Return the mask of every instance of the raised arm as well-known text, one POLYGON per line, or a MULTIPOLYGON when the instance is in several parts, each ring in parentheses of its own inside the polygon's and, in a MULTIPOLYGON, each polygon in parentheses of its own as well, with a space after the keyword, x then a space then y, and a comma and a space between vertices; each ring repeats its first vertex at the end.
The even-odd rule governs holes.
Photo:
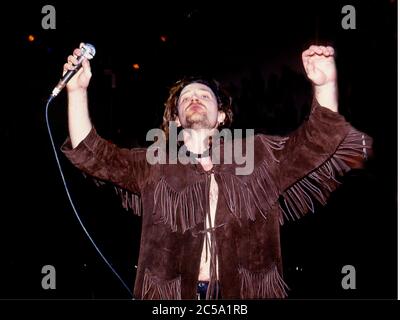
MULTIPOLYGON (((286 137, 280 137, 274 145, 277 162, 279 186, 277 192, 281 195, 283 203, 281 207, 285 217, 290 220, 298 218, 310 211, 314 210, 314 201, 325 204, 330 194, 340 183, 338 178, 350 170, 356 168, 361 168, 366 160, 372 153, 372 139, 366 134, 355 129, 343 116, 338 113, 337 80, 333 48, 329 47, 310 46, 302 55, 303 63, 307 76, 313 84, 314 97, 310 115, 299 128, 286 137)), ((272 137, 260 135, 260 139, 266 145, 273 141, 272 137)))
MULTIPOLYGON (((68 83, 67 85, 68 97, 68 120, 69 134, 72 146, 74 148, 86 137, 92 128, 92 124, 89 116, 88 105, 87 90, 91 77, 91 72, 89 60, 85 59, 83 60, 82 67, 68 83)), ((68 58, 68 62, 64 66, 64 74, 69 70, 73 70, 77 63, 77 59, 81 54, 81 49, 75 49, 72 56, 71 54, 68 58)))
POLYGON ((334 112, 338 112, 337 76, 336 67, 334 57, 335 52, 333 48, 329 46, 325 47, 312 45, 302 53, 302 59, 304 68, 309 79, 313 83, 314 96, 318 103, 334 112))
MULTIPOLYGON (((69 137, 63 145, 61 149, 70 161, 80 170, 93 177, 104 181, 108 181, 119 187, 140 195, 142 186, 146 183, 150 170, 150 166, 147 162, 146 157, 146 149, 129 149, 121 148, 111 142, 104 139, 98 135, 90 120, 88 108, 87 90, 91 77, 91 71, 89 61, 85 59, 82 64, 82 67, 71 80, 67 83, 68 97, 68 113, 69 137)), ((77 61, 77 57, 81 55, 80 49, 75 49, 72 55, 68 56, 68 62, 64 66, 64 72, 73 69, 77 61)))

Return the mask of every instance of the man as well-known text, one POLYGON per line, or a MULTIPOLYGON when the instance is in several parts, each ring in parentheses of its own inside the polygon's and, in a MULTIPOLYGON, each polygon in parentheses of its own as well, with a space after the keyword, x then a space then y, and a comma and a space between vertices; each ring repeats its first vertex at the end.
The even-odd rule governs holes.
MULTIPOLYGON (((89 62, 85 60, 82 68, 67 85, 68 99, 69 138, 62 148, 67 157, 80 169, 98 179, 109 181, 132 194, 129 205, 137 211, 140 207, 143 215, 140 255, 133 297, 140 299, 195 299, 199 295, 208 299, 220 298, 227 299, 282 298, 287 296, 286 285, 283 280, 279 233, 279 228, 285 218, 295 219, 312 210, 315 199, 323 204, 338 184, 336 177, 355 167, 360 167, 367 157, 371 142, 369 137, 353 128, 338 114, 337 81, 333 47, 311 46, 302 55, 304 69, 314 88, 314 101, 309 118, 293 133, 287 137, 260 135, 253 137, 254 148, 248 148, 254 167, 248 174, 238 175, 237 170, 240 166, 235 158, 231 163, 224 158, 225 150, 236 146, 235 141, 224 143, 222 150, 209 143, 216 130, 229 125, 232 120, 231 102, 216 82, 202 79, 184 79, 173 86, 165 106, 163 129, 170 139, 170 121, 183 128, 183 148, 193 161, 186 164, 168 156, 167 163, 150 163, 147 149, 122 149, 98 136, 89 118, 87 92, 91 74, 89 62), (213 161, 215 153, 221 158, 219 164, 213 161)), ((81 50, 76 49, 64 67, 64 72, 73 69, 81 50)))

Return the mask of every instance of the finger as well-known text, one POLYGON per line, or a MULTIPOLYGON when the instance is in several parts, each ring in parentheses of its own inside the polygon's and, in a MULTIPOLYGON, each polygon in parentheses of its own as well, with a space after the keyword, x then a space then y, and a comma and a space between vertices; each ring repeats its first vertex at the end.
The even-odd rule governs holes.
POLYGON ((318 54, 318 55, 322 54, 321 46, 312 45, 311 47, 310 45, 310 49, 314 52, 311 54, 315 55, 313 54, 318 54))
POLYGON ((302 61, 305 68, 306 68, 309 63, 310 57, 308 54, 304 53, 303 53, 302 57, 302 61))
POLYGON ((85 58, 82 63, 82 66, 84 71, 86 75, 91 76, 91 69, 90 62, 85 58))
POLYGON ((302 54, 302 61, 305 68, 310 62, 311 57, 315 54, 315 53, 313 49, 309 49, 305 50, 302 54))
POLYGON ((335 51, 333 47, 329 46, 327 47, 330 53, 330 55, 334 56, 335 55, 335 51))
POLYGON ((317 54, 319 54, 320 49, 319 46, 311 45, 310 48, 311 52, 312 50, 312 55, 317 54))
POLYGON ((305 69, 306 69, 307 76, 310 78, 313 78, 315 74, 315 66, 312 64, 308 64, 305 69))
POLYGON ((75 70, 76 67, 74 66, 70 63, 65 63, 63 67, 63 76, 67 71, 71 70, 75 70))
POLYGON ((302 56, 303 58, 308 57, 314 54, 314 51, 312 49, 309 49, 305 50, 302 54, 302 56))
POLYGON ((322 46, 317 46, 315 50, 315 52, 319 55, 323 54, 323 51, 324 47, 322 46))
POLYGON ((68 57, 67 61, 73 65, 77 65, 79 63, 77 58, 73 56, 68 56, 68 57))
POLYGON ((64 63, 64 70, 75 70, 76 68, 76 66, 75 66, 70 63, 66 63, 65 65, 64 63))
POLYGON ((307 75, 308 74, 311 72, 311 66, 309 64, 305 64, 304 67, 307 75))
POLYGON ((76 49, 73 51, 73 55, 76 57, 78 57, 82 55, 82 53, 80 49, 76 49))
POLYGON ((327 57, 329 57, 331 54, 328 48, 329 47, 324 47, 323 50, 323 55, 327 57))

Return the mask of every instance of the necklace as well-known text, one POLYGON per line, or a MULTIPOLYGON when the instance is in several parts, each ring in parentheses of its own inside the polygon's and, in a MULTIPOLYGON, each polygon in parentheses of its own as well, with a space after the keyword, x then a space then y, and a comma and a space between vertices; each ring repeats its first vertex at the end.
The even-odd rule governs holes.
POLYGON ((187 157, 194 158, 205 158, 211 156, 210 148, 206 149, 203 153, 199 154, 198 153, 194 153, 187 149, 186 145, 183 145, 181 148, 181 152, 185 153, 187 157))

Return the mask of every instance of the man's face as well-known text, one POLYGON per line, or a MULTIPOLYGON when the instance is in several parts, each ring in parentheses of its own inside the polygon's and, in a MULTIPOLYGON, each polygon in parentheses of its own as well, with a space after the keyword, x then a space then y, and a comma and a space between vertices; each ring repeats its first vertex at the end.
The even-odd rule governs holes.
POLYGON ((209 87, 200 83, 193 83, 184 87, 178 100, 178 118, 175 120, 180 127, 180 124, 183 128, 200 129, 210 129, 218 127, 218 122, 222 122, 225 118, 225 114, 218 110, 218 103, 215 95, 209 87))

